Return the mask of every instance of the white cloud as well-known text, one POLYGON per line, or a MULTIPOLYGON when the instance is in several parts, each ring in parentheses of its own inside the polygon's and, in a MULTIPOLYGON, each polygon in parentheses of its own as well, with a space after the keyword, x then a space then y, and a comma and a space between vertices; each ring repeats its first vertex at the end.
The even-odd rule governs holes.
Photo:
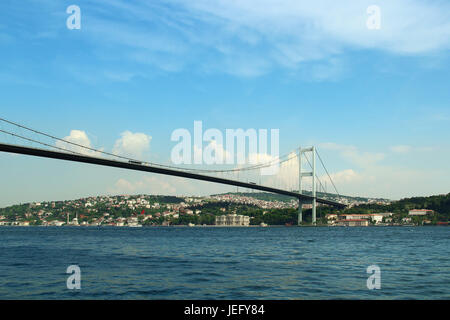
MULTIPOLYGON (((363 152, 354 146, 342 145, 334 143, 324 143, 319 145, 323 149, 334 151, 339 157, 359 167, 357 170, 353 169, 348 169, 336 172, 329 172, 332 178, 341 194, 357 196, 383 197, 390 199, 397 199, 408 196, 424 195, 443 192, 430 190, 443 190, 443 186, 447 183, 445 179, 445 170, 439 170, 432 168, 426 170, 419 166, 415 168, 409 167, 405 167, 401 162, 396 165, 388 165, 381 162, 385 157, 384 153, 363 152)), ((426 157, 425 151, 430 151, 435 149, 427 147, 416 147, 404 145, 389 146, 389 150, 395 154, 402 154, 414 152, 417 156, 426 157)), ((325 175, 322 178, 323 182, 327 177, 325 175)), ((442 153, 446 150, 440 150, 442 153)))
MULTIPOLYGON (((55 144, 56 147, 72 151, 74 152, 92 156, 96 156, 100 155, 99 153, 82 147, 83 146, 89 148, 96 149, 92 147, 91 142, 87 135, 85 131, 79 130, 71 130, 70 135, 63 138, 63 140, 68 141, 75 144, 71 144, 63 141, 57 140, 55 144)), ((102 150, 101 148, 97 150, 102 150)))
POLYGON ((112 187, 108 188, 108 192, 115 194, 130 194, 139 193, 154 194, 175 195, 177 191, 176 187, 166 181, 168 179, 162 179, 158 178, 151 176, 153 177, 144 177, 139 180, 131 182, 124 178, 120 178, 112 187))
POLYGON ((121 138, 116 141, 113 148, 113 153, 119 155, 127 156, 142 159, 144 152, 149 151, 150 147, 151 136, 147 135, 143 133, 133 133, 129 131, 125 131, 121 133, 121 138))
MULTIPOLYGON (((347 170, 340 171, 333 173, 329 174, 334 183, 338 185, 341 185, 349 183, 353 183, 363 180, 363 176, 352 169, 345 169, 347 170)), ((320 177, 321 181, 329 181, 329 179, 327 175, 322 175, 324 176, 320 177)))
POLYGON ((320 147, 324 149, 337 151, 343 158, 356 165, 362 168, 366 168, 374 165, 381 161, 385 158, 385 153, 361 152, 356 146, 346 145, 342 145, 334 143, 329 142, 320 144, 320 147))
POLYGON ((392 199, 398 199, 402 197, 432 194, 430 187, 438 181, 443 179, 439 176, 443 174, 433 170, 429 171, 393 166, 375 166, 354 174, 349 171, 348 174, 344 174, 340 178, 338 174, 332 175, 335 182, 340 193, 346 195, 358 196, 381 197, 392 199))
POLYGON ((410 152, 412 149, 412 147, 407 145, 395 145, 397 146, 392 146, 391 145, 390 150, 395 153, 404 154, 410 152))
POLYGON ((389 148, 393 153, 400 154, 405 154, 413 152, 415 153, 419 153, 430 152, 438 150, 438 148, 434 146, 419 146, 399 145, 395 145, 397 146, 392 146, 389 148))
POLYGON ((247 162, 250 164, 263 164, 268 163, 275 160, 277 158, 267 153, 250 153, 248 157, 247 162))
POLYGON ((236 189, 235 187, 223 185, 215 183, 177 177, 164 175, 160 175, 140 176, 132 174, 126 177, 119 178, 113 185, 106 188, 107 192, 111 194, 150 194, 173 195, 181 196, 186 195, 190 196, 195 195, 208 195, 218 193, 228 192, 236 189))

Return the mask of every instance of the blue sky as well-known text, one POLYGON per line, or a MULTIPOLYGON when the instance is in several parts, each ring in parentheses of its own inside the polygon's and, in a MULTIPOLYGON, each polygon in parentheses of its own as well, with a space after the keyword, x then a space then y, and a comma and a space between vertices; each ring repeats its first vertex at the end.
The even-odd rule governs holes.
MULTIPOLYGON (((450 100, 450 3, 446 1, 314 1, 267 0, 215 1, 198 0, 146 1, 9 1, 0 2, 0 112, 2 117, 63 137, 69 137, 72 129, 82 131, 91 146, 109 151, 119 148, 123 132, 147 135, 149 144, 139 152, 144 159, 168 163, 174 142, 170 141, 171 132, 178 128, 192 129, 194 120, 202 120, 205 128, 280 129, 280 154, 301 146, 314 145, 318 147, 341 193, 393 198, 449 192, 450 100), (68 30, 66 8, 73 3, 81 8, 81 30, 68 30), (380 30, 369 30, 366 26, 367 6, 377 4, 381 11, 380 30)), ((0 206, 21 202, 70 198, 109 193, 145 193, 202 194, 229 188, 169 178, 19 156, 1 154, 0 206)), ((15 142, 2 135, 2 141, 15 142)))

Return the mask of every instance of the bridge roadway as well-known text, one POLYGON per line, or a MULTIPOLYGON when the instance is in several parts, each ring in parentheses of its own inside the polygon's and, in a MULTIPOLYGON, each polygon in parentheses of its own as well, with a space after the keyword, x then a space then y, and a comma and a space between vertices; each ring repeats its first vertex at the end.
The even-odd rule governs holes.
MULTIPOLYGON (((295 197, 303 203, 308 203, 312 201, 314 197, 285 190, 233 180, 221 178, 200 174, 165 168, 141 164, 126 162, 95 157, 48 150, 36 148, 0 143, 0 151, 4 152, 49 158, 70 161, 106 166, 126 169, 131 170, 142 171, 185 178, 211 182, 258 190, 295 197)), ((346 205, 337 202, 316 197, 316 202, 340 208, 346 207, 346 205)))

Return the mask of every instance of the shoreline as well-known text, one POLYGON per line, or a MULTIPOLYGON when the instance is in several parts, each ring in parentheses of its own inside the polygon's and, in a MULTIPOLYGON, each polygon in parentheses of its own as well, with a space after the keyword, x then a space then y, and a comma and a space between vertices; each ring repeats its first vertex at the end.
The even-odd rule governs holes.
POLYGON ((382 225, 360 226, 344 226, 322 225, 303 225, 299 226, 295 225, 290 226, 280 225, 272 225, 262 226, 258 225, 240 226, 229 226, 207 225, 197 225, 193 226, 183 225, 174 225, 164 226, 160 225, 144 226, 144 225, 136 227, 137 226, 119 226, 101 225, 97 226, 91 225, 65 225, 61 226, 49 225, 0 225, 0 227, 18 227, 27 228, 31 227, 54 228, 78 228, 76 227, 85 228, 126 228, 130 229, 153 228, 294 228, 298 227, 303 228, 322 228, 326 227, 341 228, 367 228, 398 227, 448 227, 448 225, 382 225))

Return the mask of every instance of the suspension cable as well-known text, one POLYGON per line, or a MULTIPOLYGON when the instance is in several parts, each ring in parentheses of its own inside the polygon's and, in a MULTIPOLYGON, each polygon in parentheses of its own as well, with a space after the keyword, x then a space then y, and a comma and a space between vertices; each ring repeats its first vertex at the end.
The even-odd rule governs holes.
POLYGON ((333 180, 332 179, 325 166, 324 163, 321 158, 319 153, 318 153, 316 149, 316 152, 320 161, 328 176, 338 196, 340 197, 340 195, 335 185, 333 180))
POLYGON ((69 152, 77 155, 81 155, 84 156, 83 154, 70 150, 62 148, 48 144, 43 142, 26 137, 13 133, 0 129, 0 132, 2 132, 9 135, 23 139, 28 140, 28 141, 40 144, 53 148, 66 152, 69 152))
MULTIPOLYGON (((320 179, 317 175, 317 173, 315 176, 319 182, 320 185, 323 191, 325 191, 325 189, 320 179)), ((311 168, 312 170, 312 165, 308 158, 306 154, 305 153, 305 157, 311 168)))
MULTIPOLYGON (((242 171, 255 170, 263 168, 268 167, 278 162, 281 163, 288 161, 294 157, 290 157, 284 160, 280 160, 291 154, 292 152, 286 154, 282 156, 265 163, 255 165, 242 168, 239 168, 220 170, 203 169, 185 168, 175 166, 165 165, 157 163, 153 163, 148 161, 142 161, 135 159, 111 153, 93 148, 70 141, 63 139, 57 137, 46 133, 14 122, 0 117, 0 120, 23 129, 45 136, 52 139, 66 143, 95 152, 122 159, 129 161, 135 161, 140 162, 147 165, 157 166, 172 169, 206 173, 207 172, 216 173, 231 172, 242 171)), ((47 146, 54 147, 47 144, 41 143, 47 146)), ((33 142, 39 143, 37 140, 33 142)), ((63 150, 67 150, 62 148, 61 148, 63 150)))

